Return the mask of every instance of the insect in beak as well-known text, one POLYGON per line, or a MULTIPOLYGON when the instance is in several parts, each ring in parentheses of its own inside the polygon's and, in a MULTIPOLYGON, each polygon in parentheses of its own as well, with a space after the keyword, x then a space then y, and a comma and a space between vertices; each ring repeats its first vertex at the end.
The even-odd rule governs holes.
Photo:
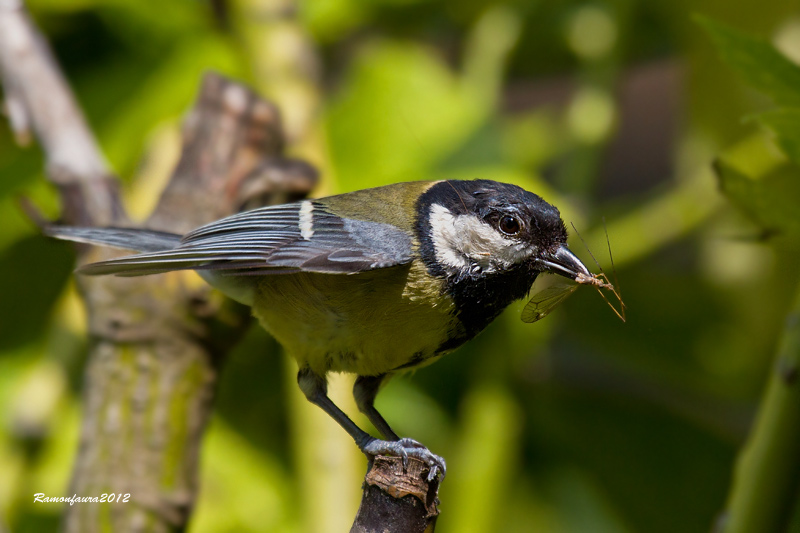
POLYGON ((573 223, 572 225, 573 229, 584 245, 600 271, 600 274, 591 274, 590 276, 580 275, 576 276, 575 281, 580 284, 592 285, 618 317, 624 322, 626 322, 626 306, 622 298, 615 267, 606 225, 605 218, 603 218, 603 223, 608 249, 609 256, 613 271, 616 286, 611 284, 606 274, 573 223), (619 309, 616 308, 604 293, 603 289, 610 291, 615 297, 619 303, 619 309))
POLYGON ((589 285, 593 286, 604 300, 619 318, 626 323, 626 306, 618 289, 614 285, 610 283, 606 274, 602 270, 600 274, 592 274, 588 276, 580 274, 574 279, 578 284, 589 285), (619 303, 620 307, 618 310, 611 302, 603 291, 603 289, 611 292, 619 303))
MULTIPOLYGON (((616 286, 612 284, 587 245, 587 250, 599 268, 601 274, 593 274, 588 269, 563 243, 556 251, 539 260, 539 264, 543 266, 547 271, 566 277, 577 284, 557 284, 547 288, 535 294, 524 308, 521 318, 525 322, 530 323, 542 319, 581 285, 589 285, 594 287, 621 321, 626 322, 626 306, 621 296, 616 278, 616 269, 614 273, 616 286), (604 291, 608 291, 612 293, 619 303, 619 309, 609 300, 604 291)), ((606 232, 609 254, 613 267, 613 257, 611 253, 610 243, 606 232)), ((586 247, 585 242, 575 228, 573 223, 573 228, 586 247)))

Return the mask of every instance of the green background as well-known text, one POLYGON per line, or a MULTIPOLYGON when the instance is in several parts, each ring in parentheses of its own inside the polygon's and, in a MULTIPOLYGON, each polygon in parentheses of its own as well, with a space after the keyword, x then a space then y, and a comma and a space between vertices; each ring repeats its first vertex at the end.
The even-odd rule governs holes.
MULTIPOLYGON (((280 103, 292 138, 291 154, 307 158, 323 172, 319 195, 417 179, 484 178, 521 184, 558 206, 610 274, 602 219, 606 221, 629 320, 622 324, 592 289, 581 289, 542 322, 527 326, 518 319, 524 302, 514 305, 473 342, 428 368, 391 381, 376 403, 398 433, 416 438, 449 460, 437 532, 708 532, 726 501, 734 461, 750 427, 797 284, 800 138, 800 82, 791 60, 800 60, 800 9, 791 1, 557 0, 486 2, 475 0, 320 0, 296 3, 261 0, 31 0, 28 7, 50 42, 112 166, 123 180, 128 209, 144 217, 178 156, 180 120, 194 98, 203 72, 212 69, 245 81, 280 103), (694 17, 705 15, 761 38, 757 40, 694 17)), ((82 373, 87 347, 83 314, 71 277, 74 259, 71 246, 42 238, 16 205, 22 195, 56 218, 59 200, 44 178, 40 148, 20 149, 4 126, 0 138, 0 523, 16 532, 50 531, 57 527, 61 505, 32 504, 33 492, 65 497, 79 432, 82 373)), ((226 362, 202 456, 201 492, 190 532, 343 530, 355 514, 365 461, 343 436, 324 485, 304 482, 322 444, 302 435, 340 432, 333 422, 309 415, 293 380, 294 366, 266 334, 254 327, 226 362)), ((570 247, 589 264, 592 260, 574 235, 570 247)), ((348 395, 349 382, 336 378, 337 399, 348 395)))

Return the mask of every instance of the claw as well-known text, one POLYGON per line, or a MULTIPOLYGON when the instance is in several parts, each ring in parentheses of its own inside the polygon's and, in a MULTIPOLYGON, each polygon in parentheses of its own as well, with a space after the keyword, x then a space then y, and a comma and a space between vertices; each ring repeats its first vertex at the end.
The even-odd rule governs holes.
POLYGON ((402 438, 397 442, 406 448, 415 448, 426 449, 428 448, 416 440, 409 438, 402 438))
POLYGON ((408 457, 413 457, 422 461, 430 468, 427 477, 427 481, 430 482, 434 480, 441 471, 442 480, 446 474, 446 464, 443 458, 432 453, 423 445, 417 441, 407 438, 396 441, 390 441, 374 439, 363 446, 362 451, 369 456, 384 455, 399 457, 402 459, 404 470, 408 468, 408 457))

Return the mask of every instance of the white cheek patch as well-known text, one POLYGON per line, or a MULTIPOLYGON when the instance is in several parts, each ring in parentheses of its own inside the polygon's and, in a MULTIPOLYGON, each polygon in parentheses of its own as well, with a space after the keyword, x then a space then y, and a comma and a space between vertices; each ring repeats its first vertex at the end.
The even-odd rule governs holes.
POLYGON ((437 260, 442 264, 458 270, 482 271, 488 273, 515 265, 535 253, 535 248, 508 238, 473 215, 454 215, 442 205, 435 204, 431 206, 430 220, 433 243, 437 260))

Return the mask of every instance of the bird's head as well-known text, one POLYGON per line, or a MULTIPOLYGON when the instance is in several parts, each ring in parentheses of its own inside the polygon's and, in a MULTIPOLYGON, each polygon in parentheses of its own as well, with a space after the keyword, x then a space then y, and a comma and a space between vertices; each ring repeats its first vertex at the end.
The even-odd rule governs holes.
POLYGON ((567 231, 558 209, 534 194, 514 185, 485 180, 469 181, 443 181, 435 184, 423 194, 418 205, 418 228, 423 258, 432 274, 459 280, 478 279, 514 273, 530 280, 528 287, 539 273, 550 272, 575 280, 579 275, 591 276, 590 270, 566 247, 567 231))

